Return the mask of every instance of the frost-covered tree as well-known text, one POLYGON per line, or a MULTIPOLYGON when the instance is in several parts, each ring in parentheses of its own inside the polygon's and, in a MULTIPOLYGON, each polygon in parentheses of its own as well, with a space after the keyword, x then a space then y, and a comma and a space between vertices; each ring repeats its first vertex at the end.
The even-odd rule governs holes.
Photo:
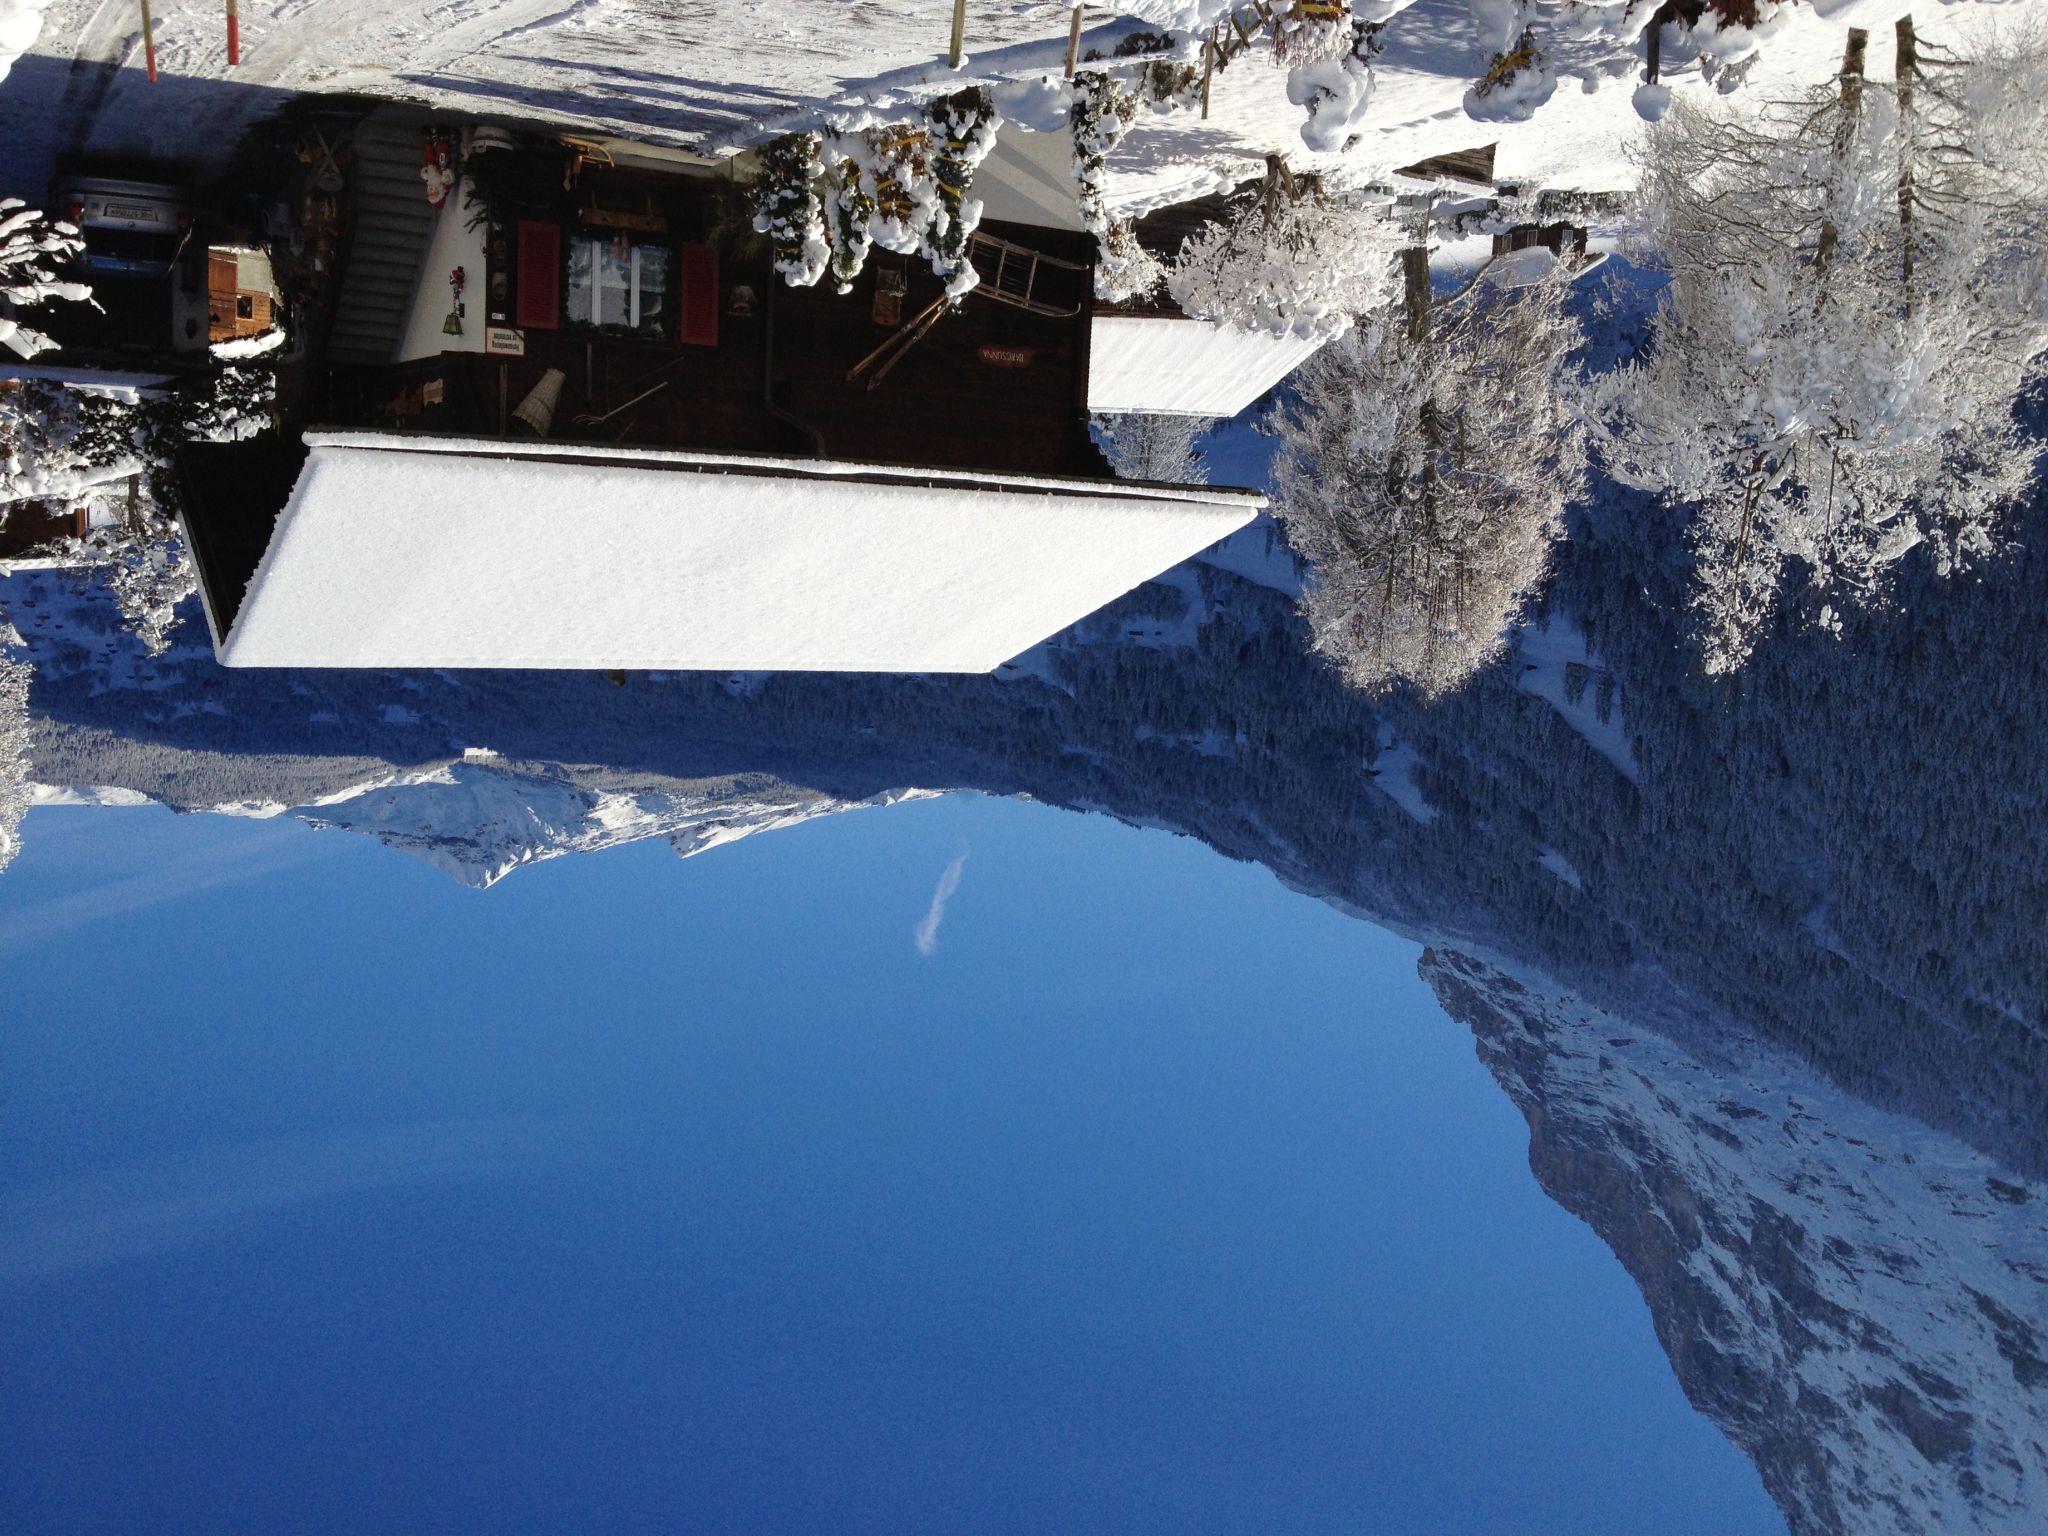
POLYGON ((48 337, 18 320, 15 313, 53 300, 88 301, 91 293, 89 285, 60 278, 60 268, 84 248, 77 230, 67 223, 53 221, 14 198, 0 199, 0 342, 24 360, 56 346, 48 337))
POLYGON ((1132 222, 1115 218, 1107 207, 1107 159, 1134 124, 1140 105, 1135 94, 1105 71, 1085 71, 1076 76, 1069 122, 1074 148, 1074 166, 1082 226, 1098 242, 1094 279, 1095 295, 1107 304, 1127 303, 1155 292, 1166 275, 1160 262, 1139 242, 1132 222))
POLYGON ((1098 414, 1092 418, 1093 435, 1118 478, 1172 483, 1207 484, 1208 474, 1200 448, 1201 436, 1218 423, 1212 419, 1193 416, 1147 413, 1098 414))
POLYGON ((1682 105, 1651 130, 1642 149, 1645 247, 1673 274, 1648 356, 1607 383, 1596 402, 1605 456, 1616 474, 1692 509, 1705 665, 1723 673, 1746 660, 1794 568, 1814 586, 1820 621, 1833 624, 1844 607, 1883 601, 1895 562, 1924 543, 1943 572, 1971 564, 1993 549, 1999 516, 2029 482, 2039 451, 2013 419, 2015 398, 2040 371, 2048 336, 2048 148, 2044 52, 2037 41, 2008 42, 1975 67, 1947 61, 1931 80, 1925 47, 1904 23, 1895 81, 1864 79, 1864 36, 1853 32, 1838 82, 1754 120, 1682 105))
POLYGON ((20 850, 20 827, 29 806, 30 780, 28 697, 33 668, 15 654, 21 638, 4 616, 0 616, 0 870, 5 870, 20 850))
POLYGON ((817 182, 821 175, 818 135, 798 132, 772 142, 763 152, 763 166, 756 188, 755 230, 768 236, 772 247, 774 268, 789 286, 809 286, 818 282, 830 257, 817 182))
POLYGON ((970 194, 975 171, 994 147, 1002 120, 986 87, 976 87, 934 101, 927 107, 926 122, 932 146, 931 165, 938 203, 926 232, 926 251, 936 275, 946 284, 947 295, 958 300, 978 284, 979 278, 968 256, 969 241, 981 218, 982 203, 970 194))
POLYGON ((1579 331, 1566 306, 1567 275, 1560 265, 1535 282, 1514 288, 1482 278, 1448 301, 1433 297, 1426 251, 1402 252, 1403 299, 1362 319, 1357 329, 1324 347, 1297 378, 1298 404, 1280 417, 1281 453, 1275 468, 1275 511, 1313 576, 1302 603, 1318 650, 1331 658, 1351 685, 1377 693, 1405 683, 1430 698, 1454 688, 1502 650, 1508 629, 1540 585, 1567 505, 1583 487, 1585 451, 1565 371, 1579 331))
POLYGON ((1189 315, 1248 330, 1319 339, 1343 334, 1356 315, 1383 304, 1391 291, 1389 258, 1398 236, 1382 210, 1326 191, 1319 176, 1293 174, 1279 156, 1270 156, 1265 180, 1236 201, 1225 220, 1213 223, 1185 242, 1167 281, 1176 303, 1189 315))

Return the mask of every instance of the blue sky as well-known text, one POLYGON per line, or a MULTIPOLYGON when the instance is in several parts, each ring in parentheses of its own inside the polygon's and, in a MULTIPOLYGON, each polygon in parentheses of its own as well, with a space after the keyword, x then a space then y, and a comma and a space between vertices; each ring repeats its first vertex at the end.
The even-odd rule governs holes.
POLYGON ((1415 974, 1416 948, 1182 839, 1020 802, 958 796, 828 819, 680 861, 660 842, 533 867, 480 895, 364 839, 275 824, 131 810, 37 810, 0 889, 0 1359, 0 1525, 32 1531, 1271 1531, 1780 1532, 1750 1465, 1684 1403, 1636 1289, 1592 1233, 1545 1199, 1526 1170, 1526 1127, 1415 974))

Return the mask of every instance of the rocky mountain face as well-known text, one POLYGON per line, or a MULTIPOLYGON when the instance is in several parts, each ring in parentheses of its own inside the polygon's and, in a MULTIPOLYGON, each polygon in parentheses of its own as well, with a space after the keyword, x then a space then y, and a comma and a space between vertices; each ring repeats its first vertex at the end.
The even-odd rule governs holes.
POLYGON ((1470 954, 1429 949, 1420 968, 1449 1013, 1472 1030, 1480 1057, 1529 1122, 1531 1168, 1548 1195, 1593 1227, 1640 1286, 1686 1396, 1753 1459, 1796 1536, 2035 1531, 2048 1504, 2048 1195, 1950 1139, 1857 1102, 1755 1041, 1728 1034, 1718 1069, 1513 967, 1470 954))

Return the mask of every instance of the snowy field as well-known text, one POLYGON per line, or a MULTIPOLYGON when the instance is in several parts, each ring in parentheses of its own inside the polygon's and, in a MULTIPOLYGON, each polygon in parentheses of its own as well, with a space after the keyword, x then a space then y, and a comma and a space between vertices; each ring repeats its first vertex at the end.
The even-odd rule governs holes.
MULTIPOLYGON (((968 0, 966 65, 945 67, 951 0, 463 0, 242 0, 242 65, 227 67, 223 0, 155 0, 160 82, 146 82, 138 0, 0 0, 0 61, 17 56, 0 90, 5 190, 39 197, 54 155, 67 150, 178 157, 201 169, 230 151, 240 129, 301 91, 348 92, 415 100, 465 111, 549 120, 720 154, 849 109, 891 107, 972 81, 1029 82, 1061 71, 1070 15, 1063 0, 968 0)), ((1353 184, 1432 155, 1497 143, 1500 180, 1602 191, 1626 186, 1641 43, 1618 47, 1609 36, 1551 46, 1557 89, 1525 122, 1476 122, 1463 103, 1491 53, 1484 39, 1506 0, 1372 0, 1375 14, 1393 14, 1369 99, 1342 151, 1312 155, 1300 136, 1304 117, 1263 45, 1215 75, 1207 120, 1192 108, 1147 116, 1112 157, 1109 202, 1120 213, 1172 203, 1249 177, 1269 150, 1353 184)), ((1824 0, 1781 7, 1741 94, 1760 101, 1832 76, 1850 25, 1873 30, 1871 74, 1889 75, 1886 32, 1908 0, 1824 0)), ((1107 56, 1126 35, 1175 24, 1192 37, 1224 11, 1226 0, 1126 0, 1087 11, 1083 47, 1107 56)), ((2033 4, 1922 3, 1915 10, 1922 36, 1963 44, 1984 25, 2018 20, 2033 4)), ((1615 17, 1615 7, 1528 5, 1526 15, 1551 19, 1553 40, 1574 16, 1615 17)), ((1668 57, 1664 80, 1681 93, 1709 91, 1695 62, 1668 57)))

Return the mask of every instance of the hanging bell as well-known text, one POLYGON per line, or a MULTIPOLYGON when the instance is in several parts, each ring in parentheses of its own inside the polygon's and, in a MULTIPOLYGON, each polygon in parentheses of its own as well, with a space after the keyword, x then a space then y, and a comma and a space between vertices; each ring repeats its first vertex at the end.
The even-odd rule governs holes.
POLYGON ((458 336, 462 334, 462 326, 459 312, 452 308, 444 320, 443 329, 444 334, 458 336))

